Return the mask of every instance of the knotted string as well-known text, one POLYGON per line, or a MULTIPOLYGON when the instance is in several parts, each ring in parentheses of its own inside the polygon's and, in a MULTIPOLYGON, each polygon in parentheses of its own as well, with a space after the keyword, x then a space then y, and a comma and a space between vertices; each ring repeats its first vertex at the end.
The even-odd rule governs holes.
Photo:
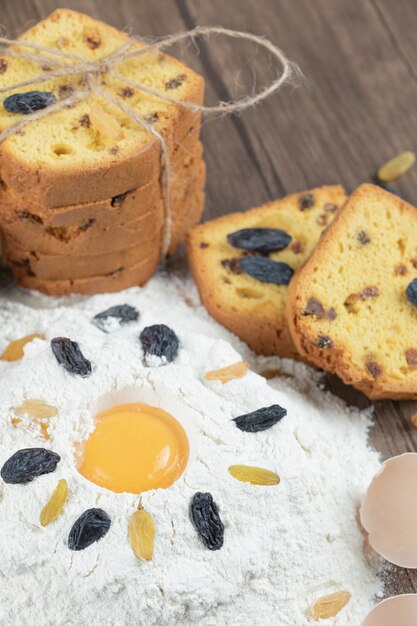
POLYGON ((38 54, 7 48, 5 52, 8 56, 26 59, 52 70, 30 79, 0 89, 0 93, 12 91, 55 79, 79 75, 83 79, 81 89, 44 109, 29 114, 0 133, 0 144, 13 135, 18 134, 25 125, 41 119, 61 110, 72 107, 94 93, 116 106, 136 123, 144 128, 159 141, 161 153, 161 177, 165 190, 164 206, 165 212, 165 222, 162 246, 162 257, 165 257, 170 247, 172 220, 170 198, 170 181, 171 167, 168 148, 164 137, 154 129, 152 125, 129 107, 120 99, 101 86, 101 79, 104 73, 137 90, 198 113, 208 115, 238 113, 259 103, 276 92, 298 72, 297 66, 289 61, 282 51, 267 39, 250 33, 236 31, 220 27, 197 27, 191 30, 169 35, 136 49, 137 39, 133 38, 110 54, 96 61, 87 61, 81 56, 34 43, 0 37, 0 47, 12 45, 37 51, 38 54), (151 51, 158 50, 162 51, 176 43, 186 40, 194 41, 196 37, 206 37, 213 34, 220 34, 231 38, 250 41, 269 51, 282 67, 281 74, 256 94, 225 102, 221 101, 211 107, 181 100, 161 92, 146 85, 133 81, 117 72, 117 65, 127 60, 141 56, 151 51), (42 56, 46 53, 52 56, 42 56))

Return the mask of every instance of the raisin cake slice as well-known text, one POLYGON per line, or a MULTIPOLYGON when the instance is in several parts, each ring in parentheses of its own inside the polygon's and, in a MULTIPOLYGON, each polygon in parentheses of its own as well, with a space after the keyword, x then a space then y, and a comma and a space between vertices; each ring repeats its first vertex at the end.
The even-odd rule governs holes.
POLYGON ((309 255, 326 227, 333 219, 346 198, 345 192, 340 185, 322 187, 301 193, 290 195, 249 211, 230 214, 192 228, 188 236, 188 252, 189 264, 204 304, 214 318, 245 341, 253 349, 259 354, 299 358, 291 338, 285 316, 285 304, 289 281, 293 273, 309 255))
MULTIPOLYGON (((46 208, 98 201, 144 185, 160 175, 160 144, 156 138, 99 93, 90 93, 84 100, 24 126, 21 133, 11 135, 0 146, 0 166, 2 185, 19 194, 21 203, 32 202, 46 208)), ((21 35, 20 41, 37 44, 80 57, 86 61, 98 62, 130 42, 132 50, 142 48, 147 44, 129 38, 127 34, 89 16, 67 9, 58 9, 21 35)), ((188 133, 200 125, 200 114, 179 105, 139 91, 104 70, 100 78, 100 87, 149 123, 164 137, 171 157, 175 146, 183 142, 188 133)), ((119 62, 116 74, 136 83, 144 84, 169 97, 198 104, 203 102, 204 79, 179 61, 158 50, 150 50, 143 55, 119 62)), ((83 78, 77 75, 50 79, 39 84, 6 91, 0 101, 0 131, 22 120, 32 105, 33 96, 21 93, 39 91, 37 108, 43 108, 84 89, 83 78)), ((1 53, 1 87, 5 88, 56 69, 54 55, 43 53, 41 64, 9 54, 7 49, 1 53)), ((28 48, 15 45, 11 52, 27 52, 28 48)), ((33 56, 37 50, 29 49, 33 56)))
POLYGON ((376 186, 364 183, 353 193, 310 257, 291 282, 287 303, 287 316, 294 343, 302 355, 318 366, 335 373, 346 383, 354 385, 372 399, 383 398, 402 399, 417 398, 417 210, 405 201, 376 186))

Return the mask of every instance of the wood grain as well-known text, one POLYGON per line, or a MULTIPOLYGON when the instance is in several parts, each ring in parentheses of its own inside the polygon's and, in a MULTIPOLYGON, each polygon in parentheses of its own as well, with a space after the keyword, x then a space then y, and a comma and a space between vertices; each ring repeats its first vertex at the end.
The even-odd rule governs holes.
MULTIPOLYGON (((300 66, 304 77, 254 110, 243 115, 207 121, 202 129, 208 170, 206 217, 255 206, 283 194, 326 183, 343 183, 349 191, 362 181, 371 180, 378 166, 397 152, 414 148, 417 124, 417 3, 413 0, 243 0, 74 0, 67 0, 66 5, 142 35, 161 35, 203 24, 215 24, 265 35, 277 44, 300 66)), ((229 98, 258 87, 275 72, 270 59, 247 45, 215 38, 208 45, 199 43, 199 55, 193 47, 181 50, 184 59, 206 76, 208 102, 229 98)), ((375 423, 370 436, 383 458, 417 449, 417 429, 410 424, 410 415, 417 410, 417 403, 377 402, 375 406, 375 423)), ((15 34, 61 4, 51 0, 0 0, 1 20, 8 33, 15 34)), ((387 570, 387 595, 417 590, 417 574, 397 567, 387 570)), ((351 403, 366 406, 367 400, 332 377, 327 378, 328 387, 351 403)), ((399 192, 413 203, 417 203, 417 167, 395 186, 399 192)))

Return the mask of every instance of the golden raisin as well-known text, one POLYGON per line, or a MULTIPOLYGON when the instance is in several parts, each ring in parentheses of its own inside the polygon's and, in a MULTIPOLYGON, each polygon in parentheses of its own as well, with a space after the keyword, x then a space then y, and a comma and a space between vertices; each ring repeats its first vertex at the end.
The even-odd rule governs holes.
POLYGON ((61 513, 68 498, 69 493, 67 480, 63 479, 60 479, 50 498, 40 513, 40 523, 42 526, 46 526, 56 519, 61 513))
POLYGON ((342 591, 323 596, 318 599, 313 606, 312 613, 314 620, 327 619, 336 616, 345 605, 349 602, 351 595, 349 592, 342 591))
POLYGON ((111 139, 118 140, 122 139, 124 135, 123 131, 117 119, 102 108, 99 104, 95 104, 89 111, 89 119, 92 127, 101 134, 111 139))
POLYGON ((414 163, 416 158, 414 153, 410 151, 406 151, 397 155, 385 163, 379 168, 377 173, 378 179, 382 182, 388 183, 397 179, 404 175, 412 166, 414 163))
POLYGON ((128 525, 128 533, 131 546, 134 553, 139 560, 152 560, 154 548, 155 527, 152 515, 143 508, 141 504, 139 504, 139 508, 130 517, 128 525))
POLYGON ((228 469, 229 473, 236 479, 242 482, 248 482, 254 485, 258 485, 267 486, 279 484, 280 480, 279 476, 273 471, 254 466, 240 465, 231 465, 228 469))
POLYGON ((0 356, 1 360, 10 362, 19 360, 23 357, 24 353, 24 346, 32 341, 36 338, 45 339, 43 335, 38 333, 34 333, 13 341, 8 344, 1 357, 0 356))
POLYGON ((97 28, 92 27, 88 27, 86 26, 83 30, 83 34, 87 42, 87 44, 91 49, 95 49, 99 47, 101 43, 101 40, 99 32, 97 28))
POLYGON ((217 380, 224 384, 234 379, 242 378, 247 372, 249 368, 249 363, 245 361, 239 361, 229 366, 216 370, 209 371, 205 373, 204 378, 207 380, 217 380))
MULTIPOLYGON (((58 414, 58 409, 54 406, 47 403, 39 399, 27 399, 20 405, 16 407, 13 407, 13 411, 18 415, 22 416, 26 415, 35 420, 40 426, 41 432, 44 439, 50 439, 48 420, 58 414)), ((13 418, 12 423, 16 428, 21 421, 21 420, 17 418, 13 418)))

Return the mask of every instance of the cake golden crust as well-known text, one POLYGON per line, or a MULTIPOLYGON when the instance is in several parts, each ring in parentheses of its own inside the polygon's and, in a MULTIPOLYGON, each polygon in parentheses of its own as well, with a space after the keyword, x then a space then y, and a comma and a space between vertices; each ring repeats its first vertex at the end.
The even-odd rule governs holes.
MULTIPOLYGON (((149 183, 160 174, 160 142, 113 105, 91 93, 85 100, 71 107, 27 125, 20 134, 9 137, 0 147, 0 174, 3 186, 20 195, 21 202, 35 202, 46 208, 99 201, 149 183), (122 138, 116 140, 91 123, 81 123, 96 104, 120 125, 122 138)), ((39 43, 59 49, 65 43, 63 50, 81 55, 93 61, 109 54, 128 41, 128 37, 110 26, 79 13, 65 9, 59 9, 20 36, 22 40, 39 43), (97 33, 99 46, 91 46, 86 33, 93 31, 97 33)), ((118 72, 140 82, 146 79, 146 72, 151 74, 154 88, 186 101, 202 104, 204 82, 202 78, 176 59, 153 50, 142 57, 121 62, 118 72), (181 76, 183 81, 173 81, 181 76)), ((201 116, 185 108, 151 96, 143 98, 138 94, 124 91, 125 84, 106 75, 104 87, 117 97, 125 98, 125 103, 137 113, 152 121, 154 128, 164 137, 170 154, 192 129, 199 126, 201 116)), ((4 85, 11 85, 39 73, 39 66, 29 61, 10 57, 2 80, 4 85)), ((42 84, 42 90, 51 91, 58 99, 72 89, 80 89, 79 77, 53 79, 42 84)), ((7 127, 22 117, 0 108, 0 130, 7 127)), ((136 42, 136 48, 144 45, 136 42)))
POLYGON ((227 241, 227 235, 242 228, 264 227, 281 229, 292 235, 292 242, 286 249, 269 254, 272 260, 285 262, 295 270, 310 253, 325 228, 332 220, 346 198, 345 192, 340 185, 322 187, 301 193, 294 194, 243 213, 235 213, 224 216, 193 228, 188 235, 188 254, 189 264, 205 307, 214 318, 245 341, 255 352, 266 355, 278 355, 284 357, 299 358, 290 334, 285 315, 285 302, 288 286, 262 283, 243 273, 234 273, 243 251, 233 247, 227 241))
POLYGON ((408 203, 376 186, 363 184, 353 193, 310 257, 294 276, 289 288, 287 303, 287 319, 294 342, 301 355, 325 370, 336 373, 346 384, 350 384, 361 390, 371 399, 417 399, 417 309, 408 301, 405 291, 410 282, 417 277, 417 210, 408 203))

